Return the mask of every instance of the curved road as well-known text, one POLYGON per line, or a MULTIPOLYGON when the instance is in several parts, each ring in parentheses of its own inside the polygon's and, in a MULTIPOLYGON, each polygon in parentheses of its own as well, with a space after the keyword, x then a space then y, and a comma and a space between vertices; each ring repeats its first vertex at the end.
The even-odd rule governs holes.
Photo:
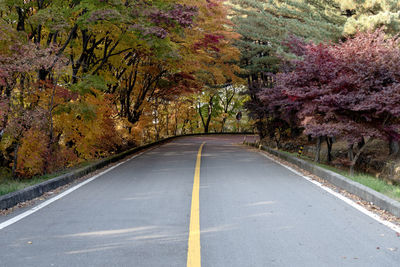
MULTIPOLYGON (((0 266, 187 266, 189 239, 189 228, 194 239, 199 238, 201 250, 189 265, 216 266, 400 266, 400 239, 395 232, 301 177, 252 150, 236 145, 244 139, 240 136, 182 138, 147 152, 125 163, 34 213, 0 230, 0 266), (198 212, 192 202, 192 194, 196 189, 194 176, 199 148, 204 141, 199 177, 198 212), (191 222, 196 225, 196 213, 199 217, 200 234, 191 226, 191 222)), ((0 217, 0 224, 7 222, 18 214, 0 217)))

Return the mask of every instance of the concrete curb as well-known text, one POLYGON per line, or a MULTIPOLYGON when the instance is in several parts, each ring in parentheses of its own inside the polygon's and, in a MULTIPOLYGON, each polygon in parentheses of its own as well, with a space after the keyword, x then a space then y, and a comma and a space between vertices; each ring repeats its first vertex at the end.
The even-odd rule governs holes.
MULTIPOLYGON (((45 193, 67 184, 90 173, 129 156, 144 150, 167 142, 177 138, 189 136, 216 135, 215 133, 210 133, 206 134, 189 134, 170 137, 142 146, 134 148, 92 164, 88 166, 73 170, 70 172, 43 182, 6 195, 0 196, 0 210, 10 208, 20 203, 39 197, 45 193)), ((251 134, 253 133, 221 133, 224 135, 238 135, 251 134)))
POLYGON ((327 170, 301 159, 288 155, 265 146, 260 147, 269 153, 293 164, 319 177, 328 181, 332 184, 340 188, 361 198, 366 201, 371 202, 375 205, 382 209, 387 211, 400 218, 400 202, 390 198, 368 187, 351 180, 343 176, 332 171, 327 170))

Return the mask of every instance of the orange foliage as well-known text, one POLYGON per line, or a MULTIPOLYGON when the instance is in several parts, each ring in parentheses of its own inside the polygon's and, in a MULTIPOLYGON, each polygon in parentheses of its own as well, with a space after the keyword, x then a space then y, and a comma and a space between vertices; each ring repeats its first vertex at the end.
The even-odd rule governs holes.
MULTIPOLYGON (((0 88, 0 158, 6 159, 5 166, 13 163, 12 151, 17 151, 16 172, 22 177, 30 177, 72 166, 84 161, 105 157, 129 147, 174 134, 195 132, 199 127, 195 102, 191 95, 200 91, 226 84, 236 84, 242 81, 234 74, 240 70, 235 63, 239 58, 239 51, 232 45, 238 37, 233 30, 233 26, 227 17, 229 10, 224 0, 181 0, 165 2, 181 4, 170 7, 196 7, 195 23, 189 27, 178 27, 174 29, 167 24, 168 36, 163 38, 146 34, 135 34, 143 30, 138 28, 125 35, 118 31, 104 30, 102 23, 84 30, 78 26, 73 40, 62 54, 72 60, 66 60, 56 49, 71 41, 62 39, 69 35, 61 33, 43 38, 60 42, 59 46, 42 48, 43 44, 26 43, 26 36, 18 37, 16 30, 8 37, 7 46, 17 37, 24 41, 16 42, 18 50, 0 49, 0 87, 10 88, 10 92, 0 88), (85 32, 89 48, 79 47, 85 32), (71 72, 71 65, 78 66, 77 73, 71 72)), ((31 1, 22 1, 25 7, 31 1)), ((50 34, 48 30, 43 29, 43 33, 50 34)), ((98 8, 109 4, 101 3, 98 8)))
POLYGON ((116 123, 112 116, 111 101, 107 96, 103 96, 97 91, 93 90, 97 95, 88 94, 79 99, 71 104, 73 108, 68 112, 64 112, 55 116, 54 120, 56 132, 61 133, 61 144, 72 149, 81 160, 87 160, 107 156, 113 151, 117 150, 118 145, 122 143, 121 137, 116 129, 116 123))
MULTIPOLYGON (((229 7, 225 5, 225 0, 216 0, 210 1, 204 0, 194 1, 184 0, 189 4, 196 5, 199 9, 199 13, 196 19, 195 27, 186 30, 186 38, 181 53, 189 56, 183 58, 182 63, 186 72, 194 74, 199 82, 207 86, 213 86, 227 83, 229 82, 239 84, 243 82, 235 73, 239 73, 240 69, 234 62, 239 60, 240 51, 232 45, 240 36, 234 31, 232 23, 228 18, 229 7)), ((174 37, 179 39, 179 36, 174 37)))
POLYGON ((22 139, 20 147, 18 151, 18 155, 17 172, 20 176, 25 177, 31 177, 37 175, 43 174, 46 166, 45 165, 47 161, 49 153, 49 139, 47 135, 42 131, 32 128, 25 133, 22 139))

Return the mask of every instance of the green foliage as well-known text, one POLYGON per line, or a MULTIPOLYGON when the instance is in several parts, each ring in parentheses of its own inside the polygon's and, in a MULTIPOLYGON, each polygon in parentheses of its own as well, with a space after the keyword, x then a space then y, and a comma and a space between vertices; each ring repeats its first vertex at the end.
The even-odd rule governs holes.
POLYGON ((95 89, 105 91, 108 89, 107 85, 104 79, 104 77, 97 75, 85 75, 78 83, 71 86, 71 90, 80 94, 83 95, 90 93, 91 94, 95 94, 94 88, 95 89))
POLYGON ((43 9, 38 10, 35 14, 28 18, 28 23, 37 28, 40 24, 53 33, 58 32, 63 32, 68 31, 71 27, 73 15, 73 10, 68 7, 68 1, 56 0, 52 2, 52 4, 47 7, 43 9))
POLYGON ((281 56, 285 54, 285 49, 284 42, 292 35, 316 42, 321 42, 331 40, 337 40, 341 37, 342 29, 345 19, 341 17, 340 10, 330 1, 314 1, 304 0, 300 1, 258 0, 233 0, 234 8, 234 13, 231 20, 235 23, 236 31, 243 37, 236 44, 242 54, 241 65, 246 71, 244 75, 255 79, 263 72, 274 72, 278 71, 278 66, 281 60, 281 56))

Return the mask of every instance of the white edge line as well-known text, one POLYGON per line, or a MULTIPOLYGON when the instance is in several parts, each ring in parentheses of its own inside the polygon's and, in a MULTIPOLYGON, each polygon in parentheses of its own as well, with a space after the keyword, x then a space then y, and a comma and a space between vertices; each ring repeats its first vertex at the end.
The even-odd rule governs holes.
POLYGON ((124 161, 119 163, 92 177, 67 190, 50 199, 49 199, 38 205, 2 223, 0 223, 0 230, 1 230, 13 224, 34 213, 56 201, 71 193, 76 190, 85 185, 91 182, 101 176, 116 168, 125 163, 141 155, 146 152, 150 151, 152 149, 145 151, 144 151, 137 154, 131 157, 124 161))
POLYGON ((338 198, 359 211, 368 216, 372 218, 382 224, 388 227, 392 230, 398 233, 400 233, 400 226, 394 224, 386 220, 385 220, 378 215, 368 210, 362 206, 358 204, 352 200, 341 194, 337 192, 336 192, 320 183, 290 167, 285 165, 266 154, 262 152, 260 152, 263 156, 275 162, 310 182, 324 190, 329 193, 338 198))

